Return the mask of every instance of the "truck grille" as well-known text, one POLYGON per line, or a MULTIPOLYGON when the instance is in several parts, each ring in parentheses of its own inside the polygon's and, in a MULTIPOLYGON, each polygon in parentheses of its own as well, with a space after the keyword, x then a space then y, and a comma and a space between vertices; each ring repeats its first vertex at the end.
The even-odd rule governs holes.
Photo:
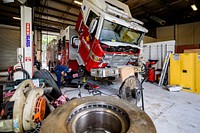
POLYGON ((126 65, 129 61, 131 57, 130 55, 113 55, 112 58, 106 59, 108 60, 105 59, 108 64, 107 66, 114 67, 126 65))

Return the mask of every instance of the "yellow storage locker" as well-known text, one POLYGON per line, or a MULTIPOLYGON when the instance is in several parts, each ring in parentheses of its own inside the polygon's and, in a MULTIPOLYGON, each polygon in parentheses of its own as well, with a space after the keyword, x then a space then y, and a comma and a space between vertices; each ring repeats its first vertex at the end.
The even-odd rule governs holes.
POLYGON ((196 79, 195 77, 196 81, 196 92, 199 93, 200 93, 200 53, 195 53, 195 59, 196 63, 195 61, 196 67, 196 79))
POLYGON ((169 76, 170 74, 169 79, 169 84, 172 85, 180 85, 180 76, 181 78, 180 73, 181 75, 180 68, 180 63, 181 59, 180 58, 180 54, 171 54, 170 59, 170 66, 169 73, 170 71, 169 76))
POLYGON ((181 70, 180 85, 181 86, 183 87, 183 90, 191 92, 195 92, 196 91, 195 88, 196 87, 195 84, 195 75, 196 77, 195 70, 196 67, 195 62, 195 54, 193 53, 185 53, 180 55, 181 60, 180 65, 181 70))

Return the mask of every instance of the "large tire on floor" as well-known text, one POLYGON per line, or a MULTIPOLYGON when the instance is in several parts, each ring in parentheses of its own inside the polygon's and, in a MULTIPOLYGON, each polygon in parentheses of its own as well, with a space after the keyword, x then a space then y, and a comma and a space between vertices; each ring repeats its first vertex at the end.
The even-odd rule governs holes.
POLYGON ((139 102, 141 98, 141 91, 142 87, 141 84, 138 79, 134 76, 131 76, 127 78, 122 84, 119 90, 119 94, 121 98, 130 102, 133 104, 137 105, 138 101, 139 102))
POLYGON ((78 99, 75 99, 63 105, 55 110, 44 120, 41 128, 40 133, 84 133, 103 133, 107 132, 114 133, 156 133, 155 127, 152 121, 147 114, 136 106, 131 106, 128 102, 121 99, 105 96, 94 96, 90 97, 86 97, 78 99))
POLYGON ((45 79, 45 84, 46 84, 51 87, 53 87, 53 89, 51 93, 51 96, 55 99, 59 98, 62 94, 61 90, 59 88, 54 79, 48 70, 44 69, 41 70, 36 72, 35 71, 33 78, 44 79, 45 79))

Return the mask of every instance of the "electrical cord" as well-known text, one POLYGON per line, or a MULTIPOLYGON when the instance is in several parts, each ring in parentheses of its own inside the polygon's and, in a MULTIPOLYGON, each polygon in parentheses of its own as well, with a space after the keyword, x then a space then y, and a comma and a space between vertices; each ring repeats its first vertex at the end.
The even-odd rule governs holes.
POLYGON ((13 77, 15 72, 19 72, 19 71, 23 72, 23 78, 26 79, 30 79, 30 75, 29 74, 26 70, 19 68, 15 69, 17 70, 12 70, 10 74, 9 74, 7 79, 9 80, 13 80, 13 77))

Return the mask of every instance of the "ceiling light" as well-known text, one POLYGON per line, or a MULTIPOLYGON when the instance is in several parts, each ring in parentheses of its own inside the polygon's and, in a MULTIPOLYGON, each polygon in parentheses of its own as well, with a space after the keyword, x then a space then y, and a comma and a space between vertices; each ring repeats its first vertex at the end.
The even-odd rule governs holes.
POLYGON ((195 11, 197 11, 198 10, 195 4, 194 4, 190 6, 192 7, 191 8, 195 11))
POLYGON ((79 4, 77 5, 82 5, 82 2, 75 0, 74 1, 74 3, 79 4))
POLYGON ((12 19, 21 20, 21 18, 17 17, 12 17, 14 18, 12 19))

